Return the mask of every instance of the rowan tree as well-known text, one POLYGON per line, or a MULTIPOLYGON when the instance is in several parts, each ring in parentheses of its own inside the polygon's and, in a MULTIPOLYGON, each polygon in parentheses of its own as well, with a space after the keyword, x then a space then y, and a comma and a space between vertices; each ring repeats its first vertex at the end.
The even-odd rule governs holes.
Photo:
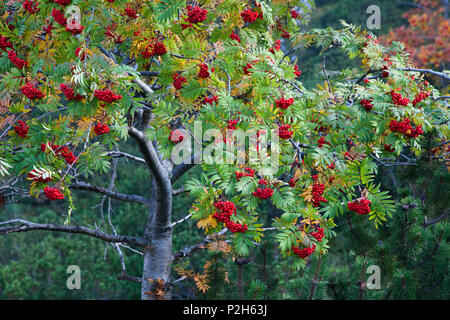
MULTIPOLYGON (((267 232, 275 232, 282 255, 294 257, 294 268, 306 268, 311 255, 324 256, 328 251, 328 238, 336 236, 334 218, 346 212, 367 223, 369 228, 376 228, 390 217, 396 208, 395 200, 374 181, 379 165, 408 165, 421 156, 423 134, 428 134, 436 141, 446 141, 448 112, 437 90, 422 79, 424 70, 414 69, 401 44, 394 42, 388 47, 381 46, 374 35, 351 25, 344 24, 341 30, 330 29, 300 33, 300 25, 308 9, 301 1, 205 1, 201 3, 182 0, 152 1, 31 1, 2 3, 0 89, 2 93, 0 146, 1 200, 3 206, 33 197, 54 201, 67 208, 67 219, 43 224, 19 218, 0 222, 0 234, 45 230, 84 234, 112 244, 121 258, 123 245, 142 251, 143 274, 127 275, 123 261, 121 278, 141 283, 143 299, 170 299, 170 287, 178 281, 170 277, 172 264, 213 243, 218 248, 231 243, 233 257, 242 263, 267 232), (149 210, 143 234, 121 235, 113 225, 105 223, 96 228, 76 224, 77 203, 72 200, 72 192, 93 192, 116 200, 138 203, 149 210), (322 83, 310 91, 301 85, 301 71, 290 57, 296 46, 338 47, 361 64, 358 68, 329 73, 324 61, 322 83), (118 157, 138 162, 147 167, 151 188, 138 194, 124 194, 115 190, 117 170, 126 170, 126 162, 118 164, 118 157), (192 218, 206 234, 201 244, 187 244, 185 251, 172 252, 172 237, 177 225, 192 218), (173 197, 185 190, 193 197, 193 205, 183 220, 171 221, 173 197), (221 163, 238 140, 225 133, 249 132, 242 163, 221 163), (269 200, 278 211, 272 225, 260 224, 260 204, 269 200), (178 179, 194 166, 202 166, 201 175, 188 181, 182 189, 173 188, 178 179), (111 180, 100 186, 91 184, 88 179, 105 172, 111 172, 111 180), (121 152, 120 145, 136 142, 141 155, 121 152), (181 148, 194 150, 179 163, 170 156, 181 148), (201 161, 197 161, 205 150, 215 150, 201 161)), ((193 274, 179 270, 185 279, 193 274)), ((445 155, 434 160, 445 161, 445 155)))

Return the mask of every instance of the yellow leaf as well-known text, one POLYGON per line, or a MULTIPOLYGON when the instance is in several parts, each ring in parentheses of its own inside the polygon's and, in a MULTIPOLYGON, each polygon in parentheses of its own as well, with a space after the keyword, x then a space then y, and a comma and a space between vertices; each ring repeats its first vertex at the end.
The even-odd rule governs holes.
POLYGON ((197 227, 202 229, 206 229, 204 230, 207 231, 210 229, 215 229, 213 228, 217 227, 217 220, 211 217, 213 216, 211 214, 208 218, 200 220, 197 224, 197 227))

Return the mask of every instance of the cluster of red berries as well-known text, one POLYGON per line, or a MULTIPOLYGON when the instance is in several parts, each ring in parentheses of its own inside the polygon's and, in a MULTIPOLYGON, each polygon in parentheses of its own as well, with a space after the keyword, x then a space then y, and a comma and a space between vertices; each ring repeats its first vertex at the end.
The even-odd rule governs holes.
POLYGON ((138 18, 137 13, 137 11, 135 9, 131 8, 129 4, 127 4, 127 7, 123 10, 125 11, 125 15, 132 19, 136 19, 138 18))
POLYGON ((240 224, 236 223, 231 220, 230 220, 226 222, 226 227, 233 233, 242 232, 240 233, 245 233, 248 229, 247 224, 240 224))
POLYGON ((262 18, 262 16, 259 12, 255 11, 253 11, 249 8, 244 11, 240 13, 241 16, 244 21, 244 22, 251 23, 255 22, 258 18, 258 17, 262 18))
POLYGON ((244 233, 248 230, 247 224, 238 224, 231 220, 231 217, 233 214, 236 215, 236 208, 234 203, 229 201, 219 201, 214 203, 214 207, 218 210, 211 216, 218 221, 224 223, 227 228, 233 233, 239 232, 244 233))
POLYGON ((241 43, 239 35, 233 32, 233 33, 230 34, 230 38, 233 40, 235 40, 240 43, 241 43))
POLYGON ((205 21, 207 16, 208 11, 205 9, 203 9, 198 6, 192 7, 191 5, 187 5, 189 6, 186 6, 187 12, 187 17, 186 21, 190 23, 197 23, 205 21))
POLYGON ((269 49, 270 52, 274 54, 275 54, 275 51, 279 51, 281 48, 281 42, 280 40, 276 40, 275 44, 274 44, 273 48, 269 49))
POLYGON ((298 247, 293 246, 292 248, 292 252, 296 255, 303 259, 304 259, 310 255, 315 251, 316 246, 314 244, 313 247, 306 247, 302 249, 301 249, 298 247))
POLYGON ((294 74, 297 78, 298 77, 301 75, 301 71, 297 69, 299 68, 298 67, 296 64, 294 67, 294 74))
MULTIPOLYGON (((314 184, 313 182, 312 190, 313 206, 315 207, 319 207, 321 202, 327 202, 327 199, 326 199, 322 196, 324 192, 325 189, 325 185, 321 183, 317 182, 315 182, 314 184)), ((312 179, 317 180, 317 178, 315 179, 314 178, 312 179)))
POLYGON ((281 36, 284 38, 289 39, 290 37, 290 33, 288 31, 284 30, 282 30, 282 32, 281 36))
POLYGON ((4 51, 6 51, 7 48, 13 49, 13 46, 12 42, 9 41, 9 38, 6 37, 0 36, 0 49, 4 51))
POLYGON ((20 120, 19 122, 18 120, 16 127, 15 125, 14 130, 18 135, 18 136, 22 138, 26 138, 29 131, 29 126, 26 125, 26 123, 20 120))
POLYGON ((45 187, 44 190, 44 192, 47 198, 52 201, 65 199, 64 198, 64 195, 56 188, 45 187))
POLYGON ((412 102, 413 106, 414 106, 418 103, 429 97, 430 93, 430 92, 421 91, 415 98, 412 102))
POLYGON ((270 198, 273 194, 274 190, 270 188, 258 188, 257 190, 252 193, 255 197, 262 199, 266 199, 270 198))
POLYGON ((275 100, 276 106, 278 108, 286 110, 284 109, 286 109, 294 103, 294 98, 285 99, 284 97, 279 98, 281 99, 275 100))
POLYGON ((210 98, 206 97, 205 97, 203 102, 204 104, 208 104, 213 105, 214 102, 218 102, 218 96, 215 95, 210 98))
POLYGON ((95 134, 98 135, 102 135, 108 133, 110 130, 109 126, 107 124, 103 124, 99 123, 95 125, 94 130, 95 134))
POLYGON ((316 228, 317 231, 315 232, 310 233, 310 235, 314 237, 318 242, 321 242, 324 237, 324 229, 319 227, 316 228))
POLYGON ((174 131, 170 131, 169 140, 175 143, 179 143, 183 141, 184 139, 184 137, 180 130, 176 130, 174 131))
POLYGON ((256 60, 250 63, 247 63, 246 66, 243 67, 243 70, 244 74, 248 75, 252 74, 252 72, 248 70, 252 68, 253 68, 254 64, 259 60, 256 60))
MULTIPOLYGON (((203 79, 209 78, 210 74, 208 69, 208 65, 206 64, 200 64, 199 67, 200 69, 198 73, 198 77, 201 78, 205 78, 203 79)), ((214 72, 214 68, 211 68, 211 72, 214 72)))
POLYGON ((400 132, 411 138, 415 138, 424 133, 423 132, 421 125, 419 125, 415 128, 413 129, 410 123, 410 120, 411 119, 407 118, 400 122, 395 121, 397 120, 391 120, 389 125, 389 129, 393 132, 400 132))
POLYGON ((327 167, 332 170, 336 169, 335 168, 335 164, 334 163, 330 163, 327 167))
POLYGON ((38 89, 29 83, 25 84, 27 85, 21 87, 21 92, 28 98, 32 100, 37 99, 43 98, 44 96, 44 94, 38 89))
POLYGON ((53 22, 50 22, 48 25, 43 27, 43 31, 44 30, 46 34, 51 35, 52 35, 52 29, 54 29, 53 24, 53 22))
POLYGON ((61 10, 54 8, 51 14, 55 21, 62 26, 66 26, 67 24, 67 20, 61 10))
POLYGON ((71 32, 73 36, 80 34, 81 34, 84 29, 84 27, 80 25, 77 21, 73 20, 72 19, 71 24, 66 24, 66 30, 67 32, 71 32))
POLYGON ((256 176, 255 175, 255 171, 253 169, 249 168, 245 168, 244 171, 247 173, 239 172, 235 172, 237 181, 239 181, 241 177, 247 176, 252 177, 256 176))
POLYGON ((348 209, 355 212, 359 215, 364 215, 369 213, 370 211, 370 207, 371 201, 367 199, 358 199, 352 202, 348 202, 348 209))
POLYGON ((408 105, 409 101, 409 99, 407 98, 403 98, 401 94, 402 93, 394 92, 396 91, 391 91, 390 93, 392 100, 395 105, 400 105, 404 106, 408 105))
POLYGON ((28 61, 18 58, 18 57, 15 51, 14 50, 10 50, 9 52, 8 50, 8 57, 11 62, 18 68, 21 69, 24 67, 28 66, 28 61))
POLYGON ((239 120, 238 119, 234 119, 232 120, 228 120, 227 125, 227 129, 232 130, 236 130, 236 126, 239 122, 239 120))
POLYGON ((81 60, 79 61, 84 61, 86 58, 86 54, 83 50, 83 52, 80 56, 81 48, 82 47, 77 47, 74 53, 76 57, 77 57, 81 60))
POLYGON ((290 178, 292 179, 289 179, 288 184, 293 188, 295 188, 296 180, 294 178, 290 178))
POLYGON ((71 101, 72 100, 76 100, 80 101, 84 98, 80 94, 76 94, 75 96, 74 90, 63 83, 61 83, 60 86, 61 91, 62 91, 65 96, 67 100, 71 101))
POLYGON ((161 56, 167 53, 167 49, 164 44, 163 42, 158 41, 156 42, 147 46, 145 51, 141 52, 141 55, 145 58, 149 58, 155 56, 161 56))
POLYGON ((23 3, 23 8, 28 12, 31 14, 33 14, 39 12, 40 10, 38 7, 39 2, 38 1, 34 2, 29 0, 25 0, 23 3))
MULTIPOLYGON (((384 58, 384 60, 386 63, 387 64, 382 67, 382 77, 387 78, 389 76, 389 72, 387 71, 392 64, 392 62, 388 59, 390 58, 384 58)), ((378 40, 374 40, 376 41, 372 41, 376 44, 378 43, 378 40)))
POLYGON ((297 18, 299 14, 298 13, 295 9, 291 9, 290 12, 290 13, 292 17, 292 18, 296 19, 297 18))
POLYGON ((71 0, 54 0, 54 2, 63 6, 66 6, 70 4, 71 2, 71 0))
POLYGON ((42 178, 44 177, 33 170, 31 170, 28 174, 28 178, 33 180, 37 182, 46 183, 52 181, 52 178, 50 177, 42 178))
POLYGON ((219 201, 215 203, 214 202, 214 207, 218 210, 214 213, 213 218, 221 222, 225 223, 229 221, 231 216, 236 213, 236 208, 234 203, 230 201, 219 201))
POLYGON ((329 142, 325 141, 325 137, 322 136, 317 142, 318 143, 318 147, 321 148, 322 148, 322 146, 326 144, 330 146, 332 145, 329 142))
MULTIPOLYGON (((76 163, 77 159, 73 154, 72 151, 69 150, 67 146, 63 146, 55 145, 50 143, 51 148, 55 154, 56 155, 60 155, 65 159, 66 163, 71 164, 76 163)), ((46 152, 47 148, 47 144, 43 143, 42 142, 41 147, 42 152, 46 152)))
POLYGON ((107 89, 105 90, 96 90, 94 91, 94 95, 98 100, 103 101, 109 103, 111 103, 115 101, 123 99, 122 98, 122 96, 114 93, 111 90, 107 89))
POLYGON ((173 85, 177 90, 180 90, 182 88, 184 83, 188 81, 187 80, 186 78, 182 76, 177 73, 174 73, 173 75, 172 73, 173 85))
POLYGON ((372 99, 362 99, 360 102, 360 104, 365 110, 369 112, 370 111, 371 111, 373 107, 374 107, 372 103, 372 99))
POLYGON ((292 136, 293 135, 293 131, 289 131, 289 129, 292 127, 289 125, 283 125, 279 126, 279 137, 283 139, 290 139, 292 136))
POLYGON ((384 146, 384 150, 388 152, 394 152, 395 150, 396 149, 392 147, 392 144, 389 145, 385 144, 384 146))

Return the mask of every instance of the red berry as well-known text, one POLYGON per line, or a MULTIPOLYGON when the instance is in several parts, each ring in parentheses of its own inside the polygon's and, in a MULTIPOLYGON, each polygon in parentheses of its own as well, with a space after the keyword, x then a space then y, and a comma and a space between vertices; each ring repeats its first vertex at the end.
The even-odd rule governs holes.
POLYGON ((367 199, 358 199, 353 202, 348 202, 348 209, 355 212, 359 215, 364 215, 369 213, 370 211, 370 207, 371 201, 367 199))
POLYGON ((187 13, 187 17, 186 21, 192 23, 196 23, 203 22, 205 19, 206 21, 208 11, 197 6, 193 7, 189 5, 186 7, 188 11, 187 13))
POLYGON ((364 109, 369 112, 370 111, 371 111, 373 107, 372 100, 373 99, 363 99, 360 101, 360 105, 363 106, 364 109))
POLYGON ((270 198, 273 194, 273 189, 269 188, 258 188, 257 190, 252 193, 255 197, 257 197, 261 199, 266 199, 270 198))
POLYGON ((183 141, 184 139, 184 137, 180 130, 176 130, 174 131, 170 131, 169 140, 175 143, 179 143, 183 141))
POLYGON ((28 98, 32 100, 39 99, 43 97, 44 97, 43 93, 39 90, 29 83, 25 84, 27 85, 21 87, 21 92, 28 98))
POLYGON ((199 78, 205 78, 203 79, 209 78, 210 74, 208 69, 208 65, 206 64, 201 64, 199 65, 200 69, 198 75, 199 78))
POLYGON ((109 103, 111 103, 115 101, 123 99, 122 98, 122 96, 114 93, 111 90, 107 89, 105 90, 96 90, 94 91, 94 95, 98 100, 103 101, 109 103))
POLYGON ((294 103, 294 99, 292 98, 286 99, 283 97, 279 98, 281 99, 275 100, 276 106, 278 108, 286 110, 284 109, 286 109, 294 103))
POLYGON ((315 229, 318 231, 311 233, 310 234, 319 242, 321 242, 324 236, 324 229, 319 227, 315 229))
POLYGON ((6 51, 7 48, 13 49, 13 46, 12 42, 9 41, 9 38, 6 37, 0 36, 0 49, 4 51, 6 51))
POLYGON ((322 136, 317 142, 318 143, 318 147, 321 148, 322 148, 323 145, 326 144, 330 146, 332 145, 328 142, 324 140, 326 139, 322 136))
POLYGON ((186 78, 182 76, 177 73, 173 74, 172 73, 173 84, 176 89, 179 90, 182 88, 184 83, 188 81, 187 80, 186 78))
POLYGON ((109 126, 106 124, 101 124, 99 123, 95 125, 94 130, 95 134, 98 135, 102 135, 108 133, 110 130, 109 126))
POLYGON ((310 255, 315 251, 316 246, 314 244, 313 247, 306 247, 302 249, 301 249, 298 247, 293 246, 292 248, 292 252, 296 255, 297 255, 301 258, 304 259, 310 255))
POLYGON ((29 126, 26 125, 25 122, 21 121, 18 121, 16 126, 14 128, 15 132, 19 135, 18 136, 22 138, 26 138, 29 131, 29 126))
POLYGON ((299 14, 298 13, 295 9, 291 9, 293 10, 290 10, 290 15, 291 13, 292 18, 296 19, 297 18, 299 14))
POLYGON ((233 233, 242 232, 240 233, 245 233, 248 229, 247 224, 240 224, 236 223, 231 220, 228 220, 226 223, 226 227, 233 233))
POLYGON ((44 192, 47 198, 52 201, 56 200, 60 200, 64 199, 64 195, 56 188, 45 187, 44 190, 44 192))
POLYGON ((233 32, 233 33, 230 34, 230 38, 233 40, 235 40, 240 43, 241 43, 239 35, 233 32))
POLYGON ((67 20, 64 16, 64 15, 61 10, 54 8, 51 14, 55 21, 56 22, 62 26, 66 26, 67 24, 67 20))
POLYGON ((83 98, 84 97, 78 94, 75 96, 74 90, 71 88, 62 83, 60 85, 61 92, 62 91, 65 96, 67 100, 71 101, 72 100, 76 100, 81 101, 83 98))
POLYGON ((21 69, 28 66, 28 61, 18 58, 18 57, 15 51, 14 50, 10 50, 9 52, 8 50, 8 57, 11 62, 18 68, 21 69))
POLYGON ((259 16, 259 13, 251 10, 250 8, 249 8, 244 11, 240 13, 241 16, 244 21, 248 23, 252 23, 256 21, 259 16))
POLYGON ((38 7, 39 3, 38 1, 34 2, 29 0, 25 0, 23 3, 23 8, 28 12, 31 14, 33 14, 39 12, 40 10, 38 7))
POLYGON ((292 137, 293 133, 293 131, 289 131, 289 129, 292 127, 289 125, 283 125, 279 127, 279 137, 283 139, 288 139, 292 137))
POLYGON ((212 98, 205 97, 203 102, 204 104, 208 104, 213 105, 214 102, 218 102, 218 97, 214 95, 215 96, 210 97, 212 98))
MULTIPOLYGON (((321 195, 323 194, 325 189, 325 185, 321 183, 315 182, 313 185, 312 190, 313 206, 315 207, 319 207, 321 202, 327 202, 327 200, 321 195)), ((316 180, 318 179, 314 179, 312 180, 316 180)))

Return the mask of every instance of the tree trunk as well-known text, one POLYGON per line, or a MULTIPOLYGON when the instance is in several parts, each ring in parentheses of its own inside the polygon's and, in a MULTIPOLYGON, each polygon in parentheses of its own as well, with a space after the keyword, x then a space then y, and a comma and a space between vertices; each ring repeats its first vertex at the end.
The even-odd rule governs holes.
POLYGON ((141 287, 141 300, 171 299, 171 290, 168 284, 171 270, 172 256, 172 229, 170 225, 171 220, 172 202, 171 189, 170 193, 162 192, 154 181, 152 187, 152 194, 150 206, 150 212, 144 236, 147 245, 144 249, 143 266, 143 271, 141 287))

